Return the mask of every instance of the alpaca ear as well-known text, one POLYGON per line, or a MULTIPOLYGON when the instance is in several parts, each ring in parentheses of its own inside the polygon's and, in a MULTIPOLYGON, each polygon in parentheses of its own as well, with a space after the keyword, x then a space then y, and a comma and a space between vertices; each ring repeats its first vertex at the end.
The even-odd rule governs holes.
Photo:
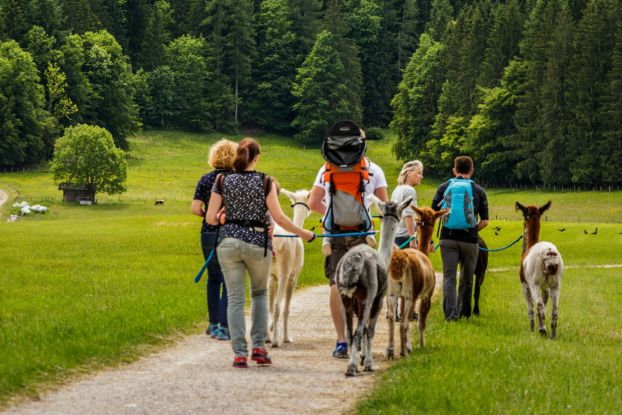
POLYGON ((422 213, 423 213, 417 206, 411 205, 411 207, 416 213, 418 215, 421 217, 422 213))
POLYGON ((294 194, 286 189, 284 188, 281 189, 281 194, 283 194, 289 198, 292 202, 293 203, 295 202, 294 198, 294 194))
POLYGON ((541 214, 543 213, 550 208, 552 202, 550 201, 547 202, 547 203, 539 208, 539 213, 541 214))
POLYGON ((399 205, 398 209, 400 212, 402 211, 409 206, 412 201, 413 198, 411 197, 407 199, 399 205))
POLYGON ((367 196, 367 200, 371 200, 376 206, 379 211, 382 212, 384 212, 383 211, 385 204, 377 197, 373 194, 371 194, 367 196))
POLYGON ((435 219, 442 217, 449 214, 450 213, 450 209, 442 209, 442 210, 435 212, 435 219))
POLYGON ((526 207, 521 204, 517 201, 515 204, 515 208, 516 210, 520 210, 523 214, 525 216, 526 216, 528 211, 526 207))

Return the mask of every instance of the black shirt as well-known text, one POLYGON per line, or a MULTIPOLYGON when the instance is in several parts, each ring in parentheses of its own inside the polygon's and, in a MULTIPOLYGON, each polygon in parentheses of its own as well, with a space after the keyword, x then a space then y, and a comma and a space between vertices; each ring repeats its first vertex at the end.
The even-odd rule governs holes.
MULTIPOLYGON (((216 169, 202 176, 197 184, 193 200, 200 200, 204 203, 205 207, 204 211, 207 211, 211 194, 212 187, 218 174, 225 172, 227 170, 220 169, 216 169)), ((217 226, 207 224, 204 216, 202 224, 201 232, 216 232, 217 226)))
MULTIPOLYGON (((478 234, 476 226, 470 229, 451 229, 443 227, 441 231, 440 240, 446 239, 472 243, 478 243, 478 234)), ((476 216, 479 216, 479 220, 488 220, 489 217, 487 197, 483 188, 477 184, 472 179, 473 201, 476 216)), ((432 208, 436 211, 441 210, 442 201, 444 197, 445 191, 450 183, 447 181, 440 185, 432 201, 432 208)), ((458 179, 468 180, 460 176, 455 177, 458 179)))

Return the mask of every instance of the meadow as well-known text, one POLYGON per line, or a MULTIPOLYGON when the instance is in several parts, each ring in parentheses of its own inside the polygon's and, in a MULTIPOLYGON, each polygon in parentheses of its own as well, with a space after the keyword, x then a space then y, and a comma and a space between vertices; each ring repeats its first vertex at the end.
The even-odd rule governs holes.
MULTIPOLYGON (((182 334, 199 332, 205 327, 205 278, 197 285, 191 281, 203 263, 199 243, 200 219, 190 214, 190 204, 198 178, 209 169, 206 162, 208 147, 221 135, 149 131, 130 139, 128 191, 120 196, 99 195, 96 206, 80 206, 61 203, 62 196, 46 170, 0 174, 0 188, 8 192, 11 200, 0 211, 5 218, 15 200, 48 205, 49 214, 25 218, 15 223, 0 223, 0 406, 14 395, 32 395, 75 374, 132 360, 182 334), (154 199, 165 199, 165 206, 154 206, 154 199)), ((523 190, 492 189, 488 191, 492 222, 482 234, 492 249, 513 241, 523 230, 513 206, 516 199, 527 205, 554 201, 542 228, 542 238, 556 242, 569 268, 562 286, 558 342, 546 341, 528 332, 528 321, 516 270, 521 244, 492 255, 482 297, 483 316, 446 326, 437 300, 429 321, 428 348, 398 362, 382 375, 375 390, 359 405, 358 412, 371 413, 463 412, 468 413, 584 412, 607 413, 622 404, 620 389, 621 291, 620 268, 594 268, 594 265, 619 265, 622 242, 622 192, 550 192, 523 190)), ((261 135, 263 151, 259 169, 275 176, 286 189, 310 188, 322 161, 318 148, 304 148, 284 136, 261 135)), ((369 157, 384 168, 391 191, 401 165, 392 155, 390 139, 369 142, 369 157)), ((307 249, 306 262, 298 286, 325 284, 319 243, 316 249, 307 249)), ((426 177, 417 189, 420 205, 428 205, 440 180, 426 177)), ((318 215, 308 217, 306 228, 318 225, 318 215)), ((281 198, 283 209, 290 214, 289 201, 281 198)), ((434 265, 440 270, 440 257, 432 254, 434 265)))

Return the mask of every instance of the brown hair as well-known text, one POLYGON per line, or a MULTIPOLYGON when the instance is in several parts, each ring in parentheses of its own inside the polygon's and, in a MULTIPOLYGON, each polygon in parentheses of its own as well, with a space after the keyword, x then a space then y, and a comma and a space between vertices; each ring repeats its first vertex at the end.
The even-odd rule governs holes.
POLYGON ((229 170, 233 169, 233 160, 236 154, 236 151, 238 144, 226 139, 221 139, 212 145, 209 150, 208 162, 213 168, 229 170))
POLYGON ((260 154, 260 146, 258 142, 251 138, 244 138, 238 145, 235 158, 233 162, 234 167, 236 171, 240 172, 245 170, 255 157, 260 154))
POLYGON ((473 168, 473 161, 471 157, 467 156, 459 156, 454 159, 454 167, 457 173, 463 174, 467 174, 470 173, 473 168))

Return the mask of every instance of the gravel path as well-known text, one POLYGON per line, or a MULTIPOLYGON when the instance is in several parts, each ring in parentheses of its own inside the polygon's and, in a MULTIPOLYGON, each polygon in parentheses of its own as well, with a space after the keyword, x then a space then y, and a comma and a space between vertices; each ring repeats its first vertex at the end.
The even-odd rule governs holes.
MULTIPOLYGON (((290 317, 290 334, 295 342, 282 347, 270 349, 273 361, 272 367, 257 367, 251 361, 249 369, 235 369, 231 367, 232 355, 229 343, 212 339, 202 334, 188 336, 168 348, 141 359, 134 363, 88 375, 55 391, 5 410, 2 414, 169 414, 298 414, 337 414, 353 412, 356 401, 372 388, 376 372, 362 373, 354 378, 344 378, 347 360, 331 358, 335 338, 328 306, 328 286, 319 286, 295 292, 290 317)), ((388 366, 384 351, 388 342, 386 319, 380 318, 378 325, 373 350, 375 368, 381 371, 388 366)), ((437 290, 440 285, 437 273, 437 290)))

